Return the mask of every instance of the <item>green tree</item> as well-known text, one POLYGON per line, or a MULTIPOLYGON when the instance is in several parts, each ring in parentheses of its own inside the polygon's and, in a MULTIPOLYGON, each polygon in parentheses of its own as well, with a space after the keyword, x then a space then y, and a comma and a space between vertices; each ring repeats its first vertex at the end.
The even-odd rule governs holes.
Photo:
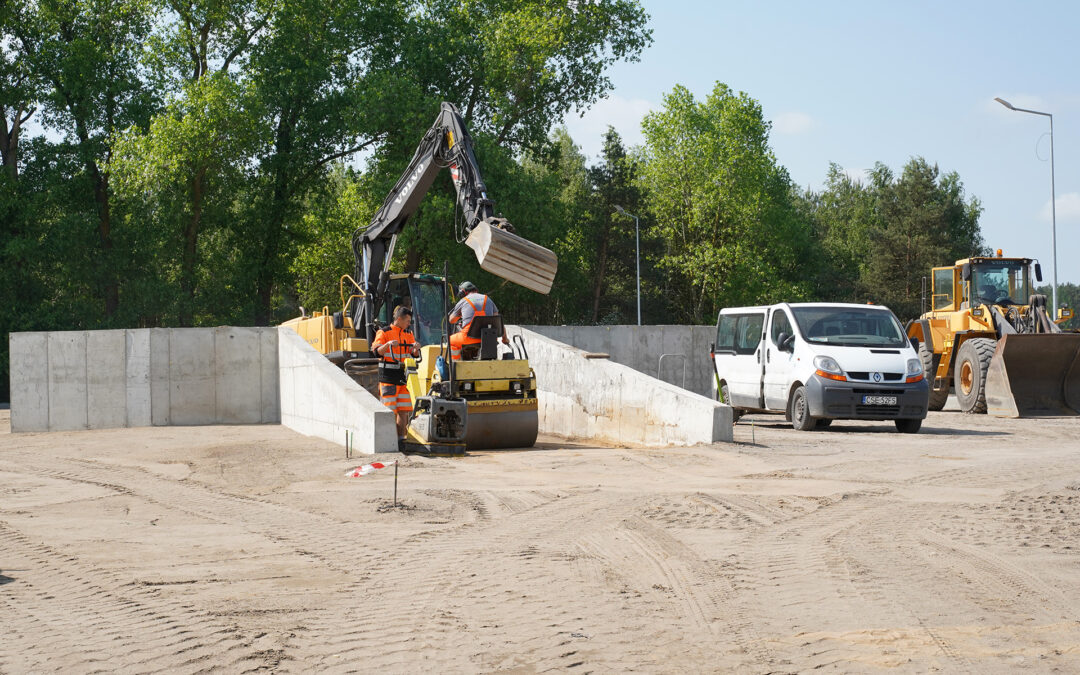
POLYGON ((812 290, 806 269, 813 264, 811 229, 796 205, 794 191, 786 170, 779 166, 768 144, 769 123, 763 119, 760 105, 744 93, 737 94, 719 82, 703 101, 697 101, 687 89, 679 85, 664 97, 662 108, 646 116, 642 125, 645 137, 641 184, 646 194, 645 201, 653 220, 652 231, 667 246, 661 267, 669 276, 667 312, 672 322, 711 323, 721 306, 808 298, 812 290))
POLYGON ((221 309, 200 303, 199 291, 205 281, 226 275, 228 270, 200 265, 200 259, 226 242, 222 237, 210 244, 201 240, 206 234, 230 228, 236 216, 237 194, 243 192, 248 179, 248 163, 262 130, 243 109, 247 92, 226 73, 218 72, 201 76, 185 84, 182 95, 173 100, 165 111, 155 117, 147 131, 133 129, 117 139, 113 164, 117 192, 131 202, 132 218, 152 228, 145 241, 154 248, 154 277, 168 293, 142 297, 149 304, 145 311, 162 310, 166 314, 149 318, 150 324, 163 320, 183 326, 196 325, 201 313, 212 321, 221 309))
MULTIPOLYGON (((1080 319, 1077 315, 1080 311, 1080 285, 1066 282, 1058 285, 1058 307, 1069 307, 1074 313, 1074 317, 1059 325, 1064 330, 1075 330, 1080 329, 1080 319)), ((1048 284, 1036 288, 1035 292, 1046 295, 1048 310, 1053 298, 1053 287, 1048 284)))
MULTIPOLYGON (((625 0, 575 6, 556 0, 525 3, 501 0, 427 0, 410 4, 409 21, 395 30, 392 46, 380 46, 378 62, 396 62, 384 88, 368 92, 363 104, 393 112, 368 162, 364 202, 378 206, 405 167, 444 99, 459 104, 473 137, 484 178, 498 207, 524 237, 559 251, 573 251, 579 233, 563 219, 568 207, 552 162, 569 156, 549 135, 553 123, 573 109, 584 110, 612 86, 603 72, 617 60, 634 60, 651 39, 646 15, 637 1, 625 0)), ((522 309, 516 320, 554 320, 576 310, 575 268, 562 266, 554 293, 547 298, 509 286, 479 270, 471 250, 460 245, 453 188, 446 175, 438 179, 409 227, 401 235, 393 268, 400 271, 439 270, 447 259, 456 278, 469 277, 483 288, 498 289, 507 308, 513 303, 522 309), (564 278, 574 301, 563 294, 564 278)))
MULTIPOLYGON (((115 316, 120 302, 121 257, 114 253, 114 207, 110 187, 108 138, 115 132, 131 125, 145 126, 156 104, 141 78, 140 55, 150 30, 151 12, 147 0, 17 0, 5 9, 5 38, 10 39, 20 71, 45 88, 40 100, 43 122, 66 137, 60 149, 77 159, 78 172, 66 177, 79 183, 66 207, 67 213, 87 213, 87 224, 96 229, 97 240, 88 257, 77 247, 64 248, 71 265, 81 258, 85 264, 66 273, 89 281, 96 297, 102 300, 105 319, 115 316)), ((55 172, 50 172, 53 180, 62 178, 55 172)), ((88 243, 76 236, 79 245, 88 243)), ((56 193, 69 191, 65 186, 56 193)))
POLYGON ((920 314, 923 276, 928 276, 932 267, 950 264, 956 260, 985 252, 978 224, 981 206, 977 198, 966 200, 963 185, 955 171, 941 176, 938 168, 919 156, 909 161, 897 179, 884 166, 878 165, 873 186, 876 194, 878 225, 869 231, 869 246, 866 263, 860 270, 859 285, 867 299, 886 304, 901 318, 908 319, 920 314))
POLYGON ((640 217, 641 195, 637 183, 639 168, 635 158, 629 155, 618 133, 610 125, 605 133, 600 163, 589 169, 589 180, 592 188, 593 206, 590 213, 593 225, 588 242, 596 257, 589 255, 589 269, 591 281, 591 323, 625 323, 636 323, 636 255, 634 221, 630 216, 616 214, 616 205, 640 217))

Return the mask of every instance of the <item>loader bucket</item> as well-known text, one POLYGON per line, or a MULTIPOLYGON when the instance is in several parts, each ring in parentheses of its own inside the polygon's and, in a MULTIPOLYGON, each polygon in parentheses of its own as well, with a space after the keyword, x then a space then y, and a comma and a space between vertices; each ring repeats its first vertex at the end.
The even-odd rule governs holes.
POLYGON ((517 284, 543 294, 548 294, 551 289, 557 269, 558 259, 552 251, 484 221, 475 227, 470 233, 465 243, 474 250, 478 261, 482 269, 517 284))
POLYGON ((988 414, 1005 417, 1080 416, 1080 333, 1059 333, 1055 334, 1007 334, 999 340, 988 370, 985 391, 988 414))

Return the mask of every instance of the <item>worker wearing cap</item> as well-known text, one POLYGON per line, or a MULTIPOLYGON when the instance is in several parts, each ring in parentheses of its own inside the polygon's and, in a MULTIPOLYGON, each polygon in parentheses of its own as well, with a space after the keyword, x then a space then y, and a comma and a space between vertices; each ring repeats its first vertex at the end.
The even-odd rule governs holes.
POLYGON ((406 378, 404 359, 408 356, 419 356, 419 348, 410 330, 413 310, 403 306, 399 306, 394 309, 392 325, 377 332, 373 345, 373 352, 383 359, 378 369, 380 395, 383 404, 395 413, 398 434, 398 438, 404 438, 410 414, 413 408, 410 395, 406 386, 406 378))
MULTIPOLYGON (((477 338, 470 338, 468 334, 469 328, 474 318, 478 316, 495 316, 500 313, 493 300, 489 297, 479 293, 475 285, 468 281, 463 281, 458 288, 461 298, 450 313, 449 321, 451 325, 457 325, 460 330, 450 336, 450 343, 451 359, 460 361, 462 348, 468 345, 479 344, 481 340, 477 338)), ((502 341, 509 344, 504 325, 502 341)))

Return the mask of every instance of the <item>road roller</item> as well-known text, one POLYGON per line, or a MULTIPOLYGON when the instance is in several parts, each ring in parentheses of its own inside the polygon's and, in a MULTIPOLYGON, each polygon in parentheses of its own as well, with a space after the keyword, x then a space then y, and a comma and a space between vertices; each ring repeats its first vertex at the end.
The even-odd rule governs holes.
POLYGON ((497 214, 477 164, 473 142, 457 107, 444 101, 437 119, 422 139, 410 163, 368 225, 357 228, 351 240, 355 263, 353 274, 340 277, 342 310, 331 314, 327 306, 309 316, 301 309, 301 316, 285 323, 377 397, 379 358, 370 350, 378 331, 390 324, 394 308, 404 305, 413 309, 412 331, 422 350, 417 358, 404 358, 402 365, 414 412, 403 444, 404 450, 432 454, 461 454, 467 449, 521 448, 534 445, 538 428, 536 383, 523 342, 518 335, 510 346, 498 344, 503 335, 502 316, 478 316, 469 326, 469 336, 478 342, 462 352, 460 360, 450 359, 447 302, 452 295, 445 263, 442 276, 426 274, 393 274, 390 270, 396 242, 442 169, 448 169, 455 189, 463 232, 460 241, 474 250, 480 269, 545 295, 551 290, 559 261, 553 252, 521 236, 501 213, 497 214))

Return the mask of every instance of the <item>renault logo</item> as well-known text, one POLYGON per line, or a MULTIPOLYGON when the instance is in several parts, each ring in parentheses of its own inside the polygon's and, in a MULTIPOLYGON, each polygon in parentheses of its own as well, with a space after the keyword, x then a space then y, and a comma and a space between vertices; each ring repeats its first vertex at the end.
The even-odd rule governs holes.
POLYGON ((873 380, 876 382, 880 382, 882 378, 882 376, 880 372, 874 372, 873 375, 873 380))

